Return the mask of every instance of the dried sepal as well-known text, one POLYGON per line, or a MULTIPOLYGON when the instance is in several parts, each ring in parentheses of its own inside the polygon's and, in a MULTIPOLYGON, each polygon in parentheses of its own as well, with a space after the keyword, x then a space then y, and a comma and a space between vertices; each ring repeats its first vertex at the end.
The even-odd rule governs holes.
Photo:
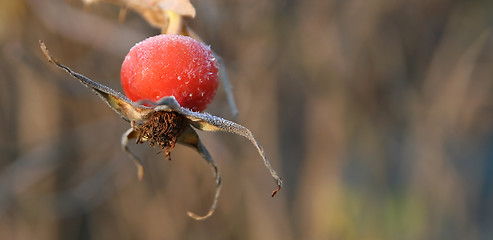
POLYGON ((121 143, 122 147, 122 148, 130 157, 134 162, 137 168, 137 175, 139 180, 142 180, 144 175, 144 169, 142 160, 132 153, 128 147, 128 141, 132 139, 136 139, 139 135, 140 134, 136 132, 133 127, 129 129, 122 135, 121 143))
POLYGON ((257 148, 258 152, 262 158, 265 165, 274 179, 278 187, 272 192, 272 197, 279 191, 282 186, 282 181, 267 159, 264 151, 262 147, 251 132, 250 130, 243 126, 234 122, 206 113, 195 112, 181 107, 180 106, 174 97, 165 97, 158 101, 157 106, 154 110, 158 111, 171 108, 185 116, 189 121, 190 124, 199 130, 215 132, 219 131, 233 133, 240 135, 246 138, 257 148))
POLYGON ((52 63, 58 67, 64 70, 74 77, 79 80, 79 82, 96 93, 99 96, 116 112, 124 119, 127 121, 140 121, 145 120, 148 115, 153 112, 152 108, 140 105, 136 105, 131 102, 127 97, 120 93, 115 91, 108 87, 93 81, 81 74, 77 73, 73 71, 68 67, 61 64, 51 56, 44 42, 40 41, 39 42, 42 50, 44 54, 48 61, 52 63))
POLYGON ((207 214, 200 216, 192 212, 187 212, 188 216, 196 220, 204 220, 209 217, 213 214, 217 206, 222 185, 221 175, 218 166, 212 158, 207 150, 200 140, 198 135, 189 125, 180 136, 178 140, 179 143, 193 148, 202 156, 202 158, 206 160, 212 171, 214 176, 216 190, 214 198, 212 203, 207 214))
POLYGON ((190 124, 199 129, 205 131, 213 131, 211 132, 220 131, 234 133, 242 136, 246 138, 257 148, 258 152, 262 158, 264 164, 277 184, 277 188, 271 193, 273 198, 282 186, 282 181, 278 174, 272 167, 267 159, 264 151, 262 147, 249 129, 241 125, 231 121, 215 116, 211 115, 207 113, 201 113, 190 111, 184 108, 184 115, 190 120, 190 124))

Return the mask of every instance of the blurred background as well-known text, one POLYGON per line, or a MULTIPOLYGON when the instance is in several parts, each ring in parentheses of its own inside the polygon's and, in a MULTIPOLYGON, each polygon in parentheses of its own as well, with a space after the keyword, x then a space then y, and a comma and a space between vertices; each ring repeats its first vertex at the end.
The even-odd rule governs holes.
POLYGON ((105 3, 84 4, 77 0, 1 0, 0 6, 0 239, 359 239, 493 239, 493 6, 493 1, 426 0, 406 1, 385 0, 307 1, 258 0, 254 1, 192 0, 197 12, 196 18, 187 22, 223 59, 227 67, 240 113, 235 119, 229 109, 222 89, 207 112, 239 122, 252 130, 263 146, 272 164, 284 179, 284 187, 274 199, 269 196, 275 185, 254 147, 243 137, 222 133, 198 133, 222 170, 224 186, 216 213, 203 223, 186 217, 186 211, 206 213, 214 193, 214 182, 208 166, 195 151, 183 146, 176 146, 170 162, 148 145, 130 145, 131 149, 144 159, 149 170, 143 181, 138 181, 133 163, 120 148, 120 136, 129 126, 91 92, 65 73, 46 62, 37 42, 42 39, 58 60, 94 80, 121 91, 119 80, 121 61, 135 43, 159 33, 136 13, 129 12, 124 22, 118 23, 119 7, 105 3))

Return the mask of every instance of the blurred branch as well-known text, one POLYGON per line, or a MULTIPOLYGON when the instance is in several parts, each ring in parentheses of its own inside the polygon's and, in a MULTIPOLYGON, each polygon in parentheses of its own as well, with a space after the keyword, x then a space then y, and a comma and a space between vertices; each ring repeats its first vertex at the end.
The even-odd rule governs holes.
POLYGON ((8 166, 3 169, 0 173, 0 218, 6 210, 10 207, 10 199, 15 196, 17 196, 31 186, 54 171, 57 167, 60 159, 56 158, 56 149, 53 148, 55 142, 51 141, 46 141, 30 151, 23 154, 16 159, 8 166))

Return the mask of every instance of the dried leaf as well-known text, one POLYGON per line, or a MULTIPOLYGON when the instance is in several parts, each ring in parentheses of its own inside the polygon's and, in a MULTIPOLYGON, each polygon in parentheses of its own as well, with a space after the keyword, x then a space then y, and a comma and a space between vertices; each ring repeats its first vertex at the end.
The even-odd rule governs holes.
MULTIPOLYGON (((171 11, 176 13, 181 16, 194 18, 196 13, 195 9, 189 0, 101 0, 101 1, 110 3, 115 4, 121 6, 125 8, 131 9, 138 13, 149 22, 149 24, 162 29, 166 27, 168 23, 169 19, 169 12, 171 11)), ((83 0, 86 4, 91 4, 97 1, 94 0, 83 0)))
POLYGON ((158 4, 160 8, 164 10, 170 10, 175 12, 183 16, 190 17, 194 18, 196 13, 195 9, 191 3, 190 0, 160 0, 162 1, 158 1, 157 6, 158 4))

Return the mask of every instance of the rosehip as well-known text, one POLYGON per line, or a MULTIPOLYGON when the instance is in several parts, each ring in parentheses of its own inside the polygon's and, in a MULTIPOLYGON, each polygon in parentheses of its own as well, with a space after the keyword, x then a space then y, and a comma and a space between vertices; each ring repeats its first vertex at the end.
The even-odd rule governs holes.
POLYGON ((186 36, 176 35, 159 35, 145 39, 130 49, 122 64, 121 73, 121 81, 122 87, 127 97, 134 102, 141 100, 149 100, 155 102, 164 97, 173 95, 181 106, 196 111, 203 111, 212 101, 215 95, 218 85, 219 78, 218 73, 218 65, 210 48, 202 43, 186 36))
POLYGON ((184 107, 199 111, 204 109, 214 96, 217 86, 217 67, 209 48, 187 37, 175 36, 158 36, 146 40, 136 45, 129 53, 122 66, 122 83, 127 93, 128 97, 135 101, 142 99, 152 100, 157 103, 152 106, 145 106, 131 101, 121 94, 82 75, 61 64, 51 57, 44 43, 40 40, 40 47, 48 60, 74 77, 102 98, 113 110, 130 123, 131 127, 123 134, 121 142, 123 150, 134 160, 137 166, 139 179, 144 175, 143 162, 130 151, 127 145, 129 140, 137 138, 137 143, 149 142, 151 146, 156 146, 163 149, 168 159, 170 152, 177 142, 193 148, 205 159, 213 171, 216 185, 216 191, 214 200, 207 214, 200 216, 188 211, 189 216, 197 220, 204 220, 212 215, 217 205, 221 187, 221 175, 218 167, 199 138, 195 130, 228 132, 240 135, 248 139, 257 149, 265 165, 277 184, 277 188, 272 193, 272 197, 279 191, 282 185, 282 181, 270 164, 261 146, 249 129, 237 123, 206 113, 192 111, 184 107), (188 101, 180 96, 191 98, 198 93, 205 98, 188 101), (165 61, 167 53, 172 61, 165 61), (185 87, 178 82, 185 80, 185 87), (180 80, 184 75, 189 78, 180 80))

